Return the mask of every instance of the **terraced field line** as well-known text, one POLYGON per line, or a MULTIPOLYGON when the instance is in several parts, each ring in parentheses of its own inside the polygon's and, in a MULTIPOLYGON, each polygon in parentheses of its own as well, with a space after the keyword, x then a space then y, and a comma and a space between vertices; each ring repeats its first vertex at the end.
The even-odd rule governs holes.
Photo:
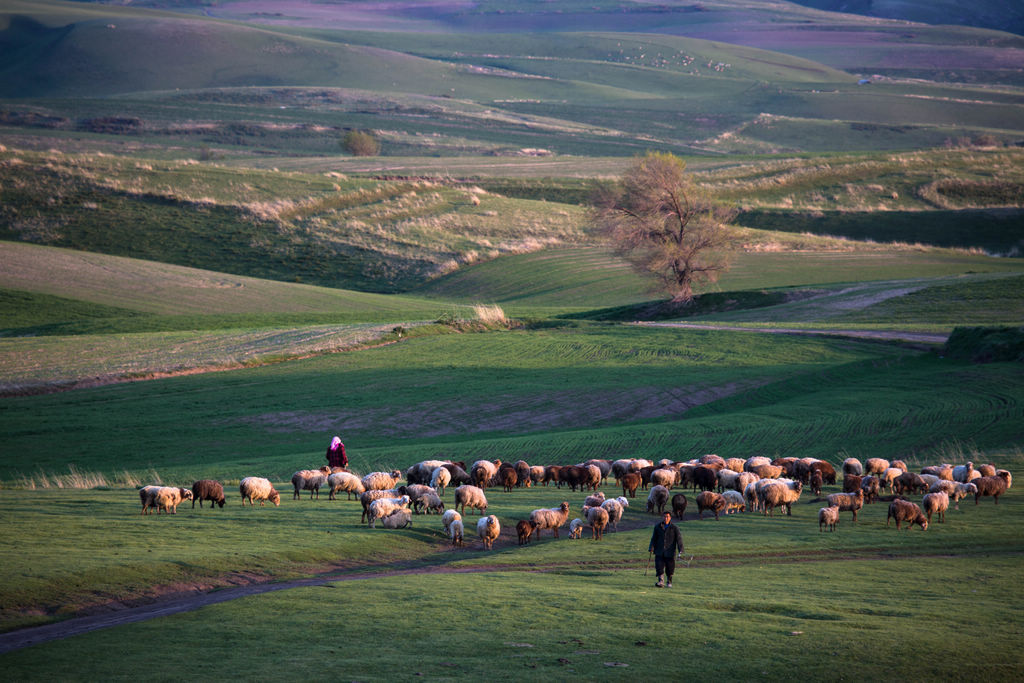
POLYGON ((892 341, 907 341, 916 343, 942 345, 947 341, 949 335, 940 333, 930 333, 878 330, 845 330, 778 328, 754 328, 711 323, 674 323, 636 322, 635 325, 659 327, 668 327, 694 329, 707 329, 732 331, 800 335, 812 335, 846 337, 892 341))

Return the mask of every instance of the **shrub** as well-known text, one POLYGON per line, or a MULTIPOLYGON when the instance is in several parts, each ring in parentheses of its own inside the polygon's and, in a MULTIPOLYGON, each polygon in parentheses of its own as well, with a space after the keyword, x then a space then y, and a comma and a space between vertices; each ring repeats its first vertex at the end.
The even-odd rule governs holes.
POLYGON ((361 131, 349 131, 343 138, 341 144, 346 151, 355 156, 374 156, 380 153, 380 144, 376 137, 367 132, 361 131))

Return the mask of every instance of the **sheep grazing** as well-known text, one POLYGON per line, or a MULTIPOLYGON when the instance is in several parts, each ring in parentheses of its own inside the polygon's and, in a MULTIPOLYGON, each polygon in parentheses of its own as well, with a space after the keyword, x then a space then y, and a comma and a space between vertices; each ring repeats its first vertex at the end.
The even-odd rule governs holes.
POLYGON ((617 530, 617 525, 624 513, 624 508, 616 499, 611 499, 603 502, 600 506, 608 512, 609 518, 609 524, 612 526, 613 530, 617 530))
POLYGON ((755 468, 764 465, 771 465, 772 463, 771 459, 761 456, 754 456, 746 460, 744 464, 744 471, 751 472, 755 472, 755 468))
POLYGON ((601 473, 601 482, 606 483, 611 470, 612 465, 611 461, 604 459, 591 459, 582 464, 585 466, 593 465, 598 467, 601 473))
POLYGON ((517 471, 511 466, 502 466, 499 470, 497 477, 498 481, 501 485, 506 493, 510 493, 519 481, 517 471))
POLYGON ((415 464, 407 469, 405 474, 408 484, 427 484, 436 470, 445 466, 448 461, 436 460, 426 460, 415 464))
POLYGON ((939 481, 941 481, 939 477, 935 475, 929 474, 919 474, 919 476, 925 484, 926 490, 930 490, 931 487, 939 481))
POLYGON ((832 485, 836 484, 837 478, 837 474, 833 466, 825 460, 815 460, 809 464, 809 470, 812 476, 815 471, 820 472, 822 477, 823 482, 832 485))
POLYGON ((823 531, 823 528, 828 527, 830 531, 835 531, 835 526, 839 520, 839 514, 840 510, 838 506, 831 506, 827 507, 819 508, 818 518, 819 524, 819 532, 823 531))
POLYGON ((478 536, 482 539, 485 549, 492 550, 494 541, 500 536, 500 524, 498 519, 494 514, 489 516, 479 518, 477 525, 477 530, 478 536))
POLYGON ((364 476, 362 480, 363 487, 366 491, 395 489, 401 477, 401 473, 396 470, 391 472, 372 472, 364 476))
POLYGON ((727 468, 717 472, 718 482, 718 493, 728 489, 736 490, 736 484, 740 476, 739 472, 727 468))
POLYGON ((735 472, 743 472, 744 470, 745 461, 743 459, 734 457, 725 459, 726 468, 735 472))
POLYGON ((773 517, 773 512, 776 507, 781 507, 785 508, 787 515, 791 515, 792 504, 798 500, 802 490, 802 484, 798 481, 793 482, 777 483, 770 484, 764 488, 759 496, 764 507, 765 514, 773 517))
POLYGON ((977 486, 973 483, 959 483, 948 480, 938 480, 929 487, 929 493, 945 492, 954 503, 956 510, 959 510, 959 501, 969 496, 977 495, 977 486))
POLYGON ((275 490, 270 481, 265 478, 257 477, 247 477, 241 480, 239 487, 243 506, 248 501, 251 507, 255 507, 255 502, 259 501, 260 507, 264 506, 264 502, 269 500, 277 507, 280 503, 280 494, 275 490))
POLYGON ((361 478, 349 472, 337 472, 328 476, 327 481, 329 489, 329 500, 336 500, 338 492, 343 491, 347 493, 347 499, 351 500, 353 495, 358 496, 365 492, 365 488, 362 483, 361 478))
POLYGON ((845 459, 842 465, 842 470, 844 475, 853 475, 862 476, 864 472, 863 464, 856 458, 851 457, 845 459))
POLYGON ((579 518, 575 518, 570 522, 569 529, 569 539, 580 539, 585 522, 579 518))
POLYGON ((902 469, 891 467, 884 471, 880 477, 881 483, 880 481, 881 486, 888 488, 891 492, 895 492, 895 482, 896 478, 903 474, 902 469))
POLYGON ((485 512, 488 506, 487 500, 484 491, 479 487, 472 485, 463 485, 456 488, 455 493, 455 502, 453 507, 457 508, 461 505, 461 513, 465 515, 465 509, 468 505, 471 509, 476 509, 481 516, 485 512))
POLYGON ((943 464, 939 465, 923 467, 921 473, 924 474, 932 474, 938 476, 940 479, 952 481, 953 479, 953 470, 951 465, 947 464, 943 464))
MULTIPOLYGON (((422 499, 431 496, 439 501, 438 497, 435 490, 429 486, 417 484, 417 485, 400 486, 397 490, 400 495, 408 495, 410 500, 414 514, 419 514, 422 512, 421 508, 426 506, 422 499)), ((435 503, 435 509, 438 504, 435 503)))
POLYGON ((414 511, 418 510, 423 513, 428 514, 436 513, 441 514, 445 511, 445 507, 444 503, 436 493, 428 492, 419 498, 414 504, 414 511))
POLYGON ((493 462, 485 460, 479 460, 474 462, 469 471, 472 484, 481 489, 486 489, 489 484, 496 476, 501 463, 500 459, 493 462))
POLYGON ((327 476, 322 470, 299 470, 292 475, 291 482, 294 488, 293 499, 299 499, 301 490, 306 490, 310 491, 310 499, 312 500, 315 492, 317 500, 319 496, 319 488, 327 483, 327 476))
POLYGON ((449 532, 451 524, 455 521, 461 521, 462 517, 456 510, 451 509, 445 511, 442 517, 442 522, 446 535, 450 535, 449 532))
POLYGON ((864 473, 872 475, 882 475, 890 466, 889 461, 882 458, 870 458, 865 461, 864 468, 864 473))
POLYGON ((651 488, 647 501, 647 513, 653 513, 662 514, 665 506, 668 502, 670 497, 670 492, 665 486, 656 485, 651 488))
POLYGON ((384 528, 391 529, 398 529, 412 526, 412 514, 410 510, 406 509, 398 509, 389 514, 381 519, 384 528))
POLYGON ((922 501, 922 506, 927 518, 929 525, 933 514, 937 513, 939 522, 945 522, 945 514, 949 505, 949 496, 944 492, 938 492, 925 494, 922 501))
POLYGON ((783 467, 769 464, 764 465, 760 465, 752 468, 751 471, 756 474, 762 479, 778 479, 783 473, 783 467))
POLYGON ((699 488, 703 491, 712 491, 716 489, 718 484, 718 471, 713 467, 702 465, 693 469, 693 483, 695 488, 699 488))
POLYGON ((155 508, 155 500, 156 492, 162 487, 159 485, 147 485, 139 489, 138 492, 142 506, 141 514, 145 516, 150 508, 155 508))
POLYGON ((894 479, 895 492, 899 494, 919 492, 926 492, 928 487, 921 475, 910 472, 904 472, 894 479))
POLYGON ((547 509, 537 509, 531 512, 530 519, 537 527, 536 531, 539 540, 541 529, 552 529, 554 538, 559 538, 558 529, 565 525, 568 519, 569 510, 569 506, 568 502, 563 501, 559 508, 547 509))
POLYGON ((863 478, 861 475, 848 474, 843 477, 842 492, 847 493, 852 493, 861 490, 863 478))
POLYGON ((977 471, 979 472, 981 476, 996 476, 996 469, 993 464, 982 464, 977 467, 977 471))
POLYGON ((472 483, 470 475, 466 472, 464 468, 457 464, 453 463, 448 463, 443 466, 449 473, 451 479, 450 484, 452 486, 458 486, 472 483))
POLYGON ((897 459, 890 462, 890 467, 901 469, 903 472, 907 472, 909 468, 906 463, 902 460, 897 459))
POLYGON ((531 487, 531 467, 525 460, 518 460, 513 466, 516 472, 519 487, 531 487))
POLYGON ((405 495, 395 498, 379 498, 371 502, 369 506, 367 515, 369 528, 375 528, 375 523, 377 519, 382 519, 399 509, 408 507, 410 500, 409 495, 405 495))
POLYGON ((535 485, 545 483, 545 476, 546 468, 543 466, 530 466, 530 481, 535 485))
POLYGON ((528 520, 519 520, 516 525, 516 529, 518 538, 519 545, 529 544, 532 535, 536 528, 532 522, 528 520))
POLYGON ((384 498, 395 497, 401 495, 397 489, 391 489, 387 490, 372 490, 364 491, 359 497, 362 509, 361 522, 367 521, 369 513, 369 508, 373 501, 384 498))
POLYGON ((153 500, 155 506, 157 510, 157 515, 161 511, 171 514, 176 514, 176 509, 179 504, 185 500, 192 499, 192 492, 188 489, 173 487, 160 487, 155 493, 153 500))
POLYGON ((686 496, 681 493, 673 495, 671 502, 672 510, 674 515, 678 520, 683 521, 686 507, 688 502, 686 496))
POLYGON ((698 518, 702 519, 703 510, 712 510, 717 521, 719 513, 725 509, 726 501, 720 494, 710 491, 703 491, 696 497, 698 508, 698 518))
POLYGON ((553 483, 560 488, 561 486, 561 467, 552 465, 544 468, 544 476, 542 482, 545 487, 549 483, 553 483))
POLYGON ((439 496, 443 496, 445 489, 451 482, 451 473, 446 467, 439 467, 433 471, 430 481, 430 486, 436 490, 439 496))
POLYGON ((597 492, 596 494, 588 495, 583 504, 584 507, 594 507, 602 505, 605 502, 606 498, 603 492, 597 492))
POLYGON ((742 512, 746 511, 746 503, 744 497, 740 492, 733 490, 727 490, 720 494, 725 502, 724 513, 728 515, 737 512, 742 512))
POLYGON ((743 493, 748 485, 759 480, 758 475, 750 472, 741 472, 737 477, 733 488, 738 492, 743 493))
POLYGON ((976 506, 979 502, 981 497, 988 496, 993 496, 995 504, 998 504, 998 497, 1008 489, 1010 484, 1010 478, 1009 473, 1004 470, 1000 470, 998 476, 988 477, 979 477, 968 483, 976 487, 975 500, 976 506))
POLYGON ((609 512, 602 507, 591 507, 586 512, 588 521, 591 527, 593 540, 601 540, 603 536, 603 532, 609 522, 609 512))
POLYGON ((817 496, 821 495, 823 483, 823 477, 820 470, 812 470, 810 478, 810 486, 813 493, 817 496))
POLYGON ((670 489, 677 483, 678 473, 676 470, 672 469, 660 468, 662 469, 656 469, 651 472, 650 481, 652 484, 665 486, 666 488, 670 489))
POLYGON ((449 527, 448 532, 450 538, 453 546, 463 546, 464 526, 461 519, 452 521, 449 527))
POLYGON ((953 480, 958 482, 965 483, 971 482, 974 477, 974 473, 973 462, 967 462, 966 464, 954 467, 952 471, 953 480))
POLYGON ((224 507, 226 500, 222 484, 214 480, 206 479, 195 481, 192 486, 192 505, 193 509, 197 500, 202 508, 202 501, 207 500, 211 502, 211 510, 215 504, 222 508, 224 507))
POLYGON ((878 500, 880 492, 880 481, 878 477, 870 475, 865 475, 862 479, 861 489, 863 490, 866 503, 870 503, 878 500))
POLYGON ((896 523, 896 528, 900 530, 900 525, 904 520, 908 524, 907 529, 910 530, 914 524, 918 524, 924 532, 927 530, 929 522, 920 508, 917 504, 901 499, 896 499, 891 502, 888 509, 886 525, 888 528, 890 519, 895 519, 896 523))
POLYGON ((832 493, 825 498, 831 507, 837 507, 839 511, 851 511, 853 522, 857 522, 857 516, 858 512, 863 506, 865 501, 865 497, 863 489, 859 489, 854 493, 832 493))

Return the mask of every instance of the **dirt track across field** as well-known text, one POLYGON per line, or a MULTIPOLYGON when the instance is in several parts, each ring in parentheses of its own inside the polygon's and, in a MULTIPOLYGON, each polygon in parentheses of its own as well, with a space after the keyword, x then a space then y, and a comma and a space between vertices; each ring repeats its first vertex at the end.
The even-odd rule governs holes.
POLYGON ((641 322, 637 325, 649 326, 736 331, 799 335, 814 335, 895 341, 911 342, 917 344, 939 345, 945 343, 948 338, 948 334, 877 330, 844 330, 822 329, 782 328, 755 328, 717 324, 670 323, 641 322))

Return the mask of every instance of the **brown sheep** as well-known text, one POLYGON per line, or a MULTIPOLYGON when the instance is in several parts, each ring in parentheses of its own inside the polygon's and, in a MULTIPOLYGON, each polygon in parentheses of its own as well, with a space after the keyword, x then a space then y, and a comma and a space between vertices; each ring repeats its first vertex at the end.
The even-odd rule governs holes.
POLYGON ((762 479, 776 479, 781 477, 783 470, 781 466, 767 465, 760 465, 750 468, 750 471, 756 474, 762 479))
POLYGON ((938 479, 948 480, 952 480, 952 467, 947 464, 942 464, 943 465, 927 466, 922 468, 921 474, 929 474, 940 477, 938 479))
POLYGON ((923 492, 927 492, 929 486, 922 477, 918 474, 910 472, 905 472, 897 477, 894 481, 895 493, 900 494, 906 493, 923 492))
POLYGON ((683 521, 686 507, 688 502, 686 496, 679 492, 672 497, 671 503, 674 514, 678 520, 683 521))
POLYGON ((547 466, 545 469, 545 473, 542 482, 545 487, 550 483, 554 483, 560 487, 561 483, 561 466, 547 466))
POLYGON ((519 542, 519 545, 529 544, 532 535, 537 528, 536 524, 528 520, 519 520, 516 525, 516 529, 519 542))
POLYGON ((693 477, 694 489, 698 488, 704 491, 713 491, 717 488, 718 480, 718 470, 712 467, 706 465, 702 465, 695 468, 693 472, 693 477))
POLYGON ((906 521, 908 525, 907 529, 910 530, 914 524, 918 524, 926 532, 929 523, 923 512, 917 504, 901 499, 896 499, 891 502, 888 511, 886 525, 888 527, 890 519, 896 519, 896 528, 900 529, 901 521, 906 521))
POLYGON ((906 463, 902 460, 894 460, 890 463, 890 467, 901 469, 904 473, 908 471, 908 467, 906 463))
POLYGON ((628 494, 630 498, 635 498, 637 489, 641 486, 641 476, 637 473, 630 472, 622 475, 620 479, 624 496, 628 494))
POLYGON ((726 501, 720 494, 710 491, 704 491, 697 495, 696 499, 698 507, 698 518, 702 519, 703 510, 709 510, 713 511, 716 521, 719 519, 719 512, 723 511, 726 507, 726 501))
POLYGON ((810 478, 810 486, 813 493, 817 496, 821 495, 823 483, 823 477, 820 470, 812 470, 810 478))
POLYGON ((510 493, 517 484, 519 480, 516 470, 512 466, 505 467, 503 466, 498 473, 498 479, 505 491, 505 492, 510 493))
POLYGON ((820 472, 824 483, 834 485, 837 480, 837 473, 833 466, 829 463, 823 460, 818 460, 809 465, 811 472, 818 471, 820 472))
POLYGON ((515 462, 514 466, 517 476, 518 486, 530 488, 531 484, 531 467, 525 460, 519 460, 515 462))
POLYGON ((603 536, 603 532, 609 521, 609 515, 607 510, 602 507, 591 507, 586 510, 586 515, 589 523, 592 529, 592 540, 601 540, 603 536))
POLYGON ((864 493, 865 501, 867 504, 878 500, 880 492, 880 481, 878 477, 870 475, 865 475, 862 479, 862 483, 861 487, 864 493))
POLYGON ((982 464, 977 467, 978 472, 984 477, 989 476, 996 476, 996 469, 993 464, 982 464))
POLYGON ((591 475, 587 469, 579 466, 572 465, 561 467, 559 474, 560 481, 570 485, 572 491, 576 491, 577 487, 582 490, 588 486, 591 475))
POLYGON ((998 476, 976 478, 970 482, 976 486, 975 501, 977 506, 982 496, 993 496, 995 504, 998 504, 998 497, 1002 494, 1009 488, 1010 478, 1009 473, 1004 470, 1000 470, 998 476))
POLYGON ((865 474, 878 475, 882 475, 890 466, 889 461, 881 458, 870 458, 865 461, 864 472, 865 474))
POLYGON ((201 508, 203 507, 202 501, 207 500, 211 502, 211 510, 215 504, 222 508, 224 507, 226 498, 224 492, 223 485, 214 480, 206 479, 195 481, 192 486, 192 508, 198 500, 201 508))
POLYGON ((842 492, 847 493, 853 493, 859 490, 861 490, 863 477, 859 475, 852 474, 848 474, 844 476, 842 488, 842 492))
POLYGON ((863 489, 859 489, 854 493, 834 493, 827 496, 826 499, 830 506, 836 507, 841 511, 851 511, 853 516, 853 521, 857 522, 857 512, 863 507, 865 499, 863 489))

